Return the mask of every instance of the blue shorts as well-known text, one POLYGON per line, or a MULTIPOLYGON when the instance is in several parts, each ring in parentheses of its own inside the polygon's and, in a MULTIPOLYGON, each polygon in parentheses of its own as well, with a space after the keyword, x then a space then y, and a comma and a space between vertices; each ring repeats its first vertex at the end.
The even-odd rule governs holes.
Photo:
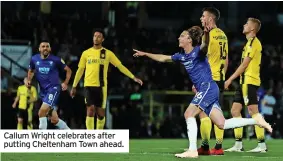
POLYGON ((52 87, 47 90, 41 91, 41 94, 40 95, 43 103, 48 104, 51 108, 56 109, 57 107, 58 99, 60 94, 61 88, 60 86, 54 86, 56 87, 52 87))
POLYGON ((220 111, 221 109, 219 102, 219 89, 217 84, 213 81, 211 82, 203 82, 200 87, 198 91, 192 101, 191 104, 197 105, 203 111, 209 116, 211 112, 213 107, 218 108, 220 111))

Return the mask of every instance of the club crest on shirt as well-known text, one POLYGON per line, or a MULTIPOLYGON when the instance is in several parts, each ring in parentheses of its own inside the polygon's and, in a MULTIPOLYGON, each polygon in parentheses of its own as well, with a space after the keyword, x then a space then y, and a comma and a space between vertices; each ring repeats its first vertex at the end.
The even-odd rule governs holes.
POLYGON ((50 66, 52 66, 53 65, 53 61, 49 61, 50 66))

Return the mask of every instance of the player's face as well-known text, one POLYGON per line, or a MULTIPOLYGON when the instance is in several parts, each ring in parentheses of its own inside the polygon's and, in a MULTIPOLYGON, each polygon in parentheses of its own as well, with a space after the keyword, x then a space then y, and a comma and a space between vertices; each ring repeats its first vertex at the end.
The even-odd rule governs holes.
POLYGON ((211 17, 209 13, 206 11, 204 11, 200 19, 203 27, 207 27, 206 26, 209 22, 210 20, 211 22, 211 17))
POLYGON ((45 56, 49 55, 50 51, 51 53, 51 48, 49 43, 47 42, 42 42, 40 45, 39 49, 40 53, 44 55, 45 56))
POLYGON ((247 21, 245 25, 244 23, 243 30, 243 34, 247 34, 251 32, 254 28, 254 26, 252 22, 251 21, 247 21))
POLYGON ((26 84, 29 89, 31 87, 30 83, 29 85, 27 85, 27 81, 28 81, 26 77, 24 80, 25 86, 26 84))
POLYGON ((95 32, 93 36, 93 41, 94 45, 101 45, 104 40, 103 35, 103 34, 99 32, 95 32))
POLYGON ((189 35, 188 32, 189 31, 183 31, 180 35, 178 39, 179 41, 179 47, 182 47, 183 48, 188 44, 192 42, 192 40, 189 35))

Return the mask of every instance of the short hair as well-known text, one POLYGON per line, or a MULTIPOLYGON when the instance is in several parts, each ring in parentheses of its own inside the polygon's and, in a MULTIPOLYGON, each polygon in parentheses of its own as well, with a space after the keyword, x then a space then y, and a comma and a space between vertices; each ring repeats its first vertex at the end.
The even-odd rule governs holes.
POLYGON ((39 47, 41 43, 49 43, 50 46, 50 41, 46 39, 42 39, 39 44, 39 47))
POLYGON ((204 11, 202 12, 206 11, 215 16, 215 20, 214 18, 215 22, 219 20, 220 18, 220 12, 217 8, 213 7, 205 7, 205 9, 204 7, 202 11, 204 11))
POLYGON ((98 32, 102 34, 103 38, 105 38, 105 34, 103 30, 100 28, 95 28, 93 31, 93 35, 92 36, 96 33, 94 32, 98 32))
POLYGON ((256 23, 256 33, 259 32, 260 28, 261 30, 261 21, 258 19, 250 17, 249 19, 248 17, 248 21, 250 21, 254 23, 255 25, 256 23))
POLYGON ((42 43, 50 43, 50 41, 46 39, 43 39, 39 42, 42 43))
POLYGON ((190 37, 191 37, 192 41, 192 46, 195 46, 200 45, 203 33, 203 31, 201 27, 197 26, 194 26, 192 27, 187 30, 190 37))

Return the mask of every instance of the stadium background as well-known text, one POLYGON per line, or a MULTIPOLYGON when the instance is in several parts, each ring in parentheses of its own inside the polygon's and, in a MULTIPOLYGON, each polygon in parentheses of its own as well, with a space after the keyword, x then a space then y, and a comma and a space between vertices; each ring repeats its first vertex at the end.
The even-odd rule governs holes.
MULTIPOLYGON (((218 26, 227 34, 229 42, 229 65, 227 73, 227 77, 231 75, 239 65, 242 48, 246 40, 242 33, 242 26, 246 21, 248 17, 256 17, 262 21, 262 28, 258 36, 263 45, 261 72, 262 88, 266 90, 273 88, 273 95, 277 101, 274 111, 274 120, 276 132, 274 132, 272 137, 280 139, 283 135, 283 14, 283 2, 152 2, 23 2, 1 2, 1 129, 16 129, 16 117, 17 109, 13 109, 12 105, 17 87, 21 84, 26 73, 30 56, 38 52, 39 40, 46 39, 50 40, 53 53, 63 58, 67 64, 72 68, 73 74, 69 85, 71 86, 82 51, 92 46, 92 29, 97 28, 103 28, 107 36, 103 45, 113 51, 126 67, 144 81, 144 86, 141 87, 130 80, 113 67, 110 68, 108 77, 109 83, 108 91, 109 101, 109 112, 112 116, 111 120, 107 122, 106 128, 119 129, 130 129, 130 138, 184 138, 186 134, 186 128, 183 117, 182 111, 188 104, 192 97, 191 89, 192 85, 181 65, 173 64, 160 64, 145 58, 136 59, 132 58, 132 48, 140 49, 157 53, 164 53, 171 54, 179 50, 177 41, 180 31, 193 25, 200 25, 201 8, 208 6, 217 7, 221 12, 221 17, 218 26)), ((80 94, 73 99, 69 97, 69 92, 62 92, 60 97, 59 110, 60 115, 72 128, 85 129, 85 107, 82 92, 83 80, 80 85, 80 94)), ((230 112, 232 97, 228 91, 224 101, 224 113, 226 117, 231 117, 230 112)), ((40 101, 34 111, 34 127, 38 127, 37 111, 40 101)), ((232 130, 227 130, 224 137, 232 137, 232 130)), ((230 92, 237 86, 237 81, 234 81, 233 87, 230 92)))

